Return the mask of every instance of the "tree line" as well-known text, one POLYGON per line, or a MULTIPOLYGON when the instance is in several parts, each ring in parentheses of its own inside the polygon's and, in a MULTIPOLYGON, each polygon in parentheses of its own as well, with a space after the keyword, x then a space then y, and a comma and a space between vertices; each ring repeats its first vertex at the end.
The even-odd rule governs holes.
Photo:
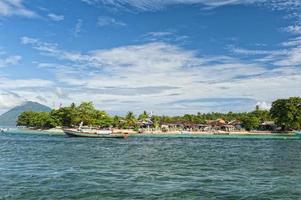
POLYGON ((91 126, 97 126, 101 128, 106 128, 110 127, 127 129, 129 128, 138 129, 141 121, 150 120, 153 122, 152 127, 159 127, 160 124, 169 123, 194 124, 204 124, 209 120, 224 119, 225 121, 240 120, 244 129, 250 130, 257 129, 262 122, 267 121, 273 121, 284 131, 293 129, 297 130, 301 129, 301 97, 292 97, 287 99, 280 99, 273 102, 270 110, 261 110, 258 108, 251 112, 245 112, 237 113, 233 112, 223 113, 218 113, 214 112, 210 113, 187 114, 182 116, 150 116, 150 114, 145 111, 136 117, 133 112, 129 112, 124 116, 111 116, 106 112, 95 108, 92 102, 84 102, 77 106, 74 102, 70 106, 54 109, 50 112, 39 112, 27 111, 20 114, 17 120, 17 125, 42 129, 52 128, 57 126, 70 127, 77 127, 82 121, 84 125, 91 126))

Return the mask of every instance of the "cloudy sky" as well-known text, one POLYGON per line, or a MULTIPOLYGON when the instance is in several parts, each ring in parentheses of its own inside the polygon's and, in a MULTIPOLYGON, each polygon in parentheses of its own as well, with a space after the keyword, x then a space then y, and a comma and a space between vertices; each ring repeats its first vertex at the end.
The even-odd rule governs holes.
POLYGON ((72 102, 93 101, 97 107, 113 114, 122 114, 130 110, 137 112, 144 110, 151 111, 157 114, 177 114, 203 112, 251 111, 257 104, 266 109, 274 99, 301 95, 301 0, 124 0, 57 0, 53 1, 33 0, 0 0, 0 113, 27 100, 36 101, 55 108, 61 103, 66 106, 72 102))

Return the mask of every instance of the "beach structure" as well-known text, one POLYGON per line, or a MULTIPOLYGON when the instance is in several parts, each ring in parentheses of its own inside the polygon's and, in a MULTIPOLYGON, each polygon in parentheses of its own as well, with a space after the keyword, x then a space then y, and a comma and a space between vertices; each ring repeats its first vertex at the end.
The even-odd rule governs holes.
POLYGON ((211 127, 210 130, 215 131, 223 131, 230 132, 239 131, 243 130, 242 126, 242 122, 238 120, 233 120, 229 122, 226 121, 222 119, 218 119, 216 120, 208 120, 207 122, 207 126, 210 127, 211 127))
POLYGON ((160 126, 161 130, 164 132, 176 131, 180 131, 184 130, 184 126, 183 123, 162 123, 160 126))
POLYGON ((202 132, 207 132, 205 131, 209 132, 213 129, 212 128, 210 125, 204 124, 198 124, 198 130, 202 132))
POLYGON ((145 119, 138 121, 138 124, 140 128, 145 129, 150 129, 150 127, 152 127, 154 123, 153 122, 150 118, 146 118, 148 119, 145 119))
POLYGON ((209 120, 204 124, 199 124, 191 122, 187 122, 167 123, 162 123, 160 127, 163 132, 181 131, 196 132, 202 132, 221 131, 230 132, 239 131, 243 130, 242 126, 242 122, 238 121, 240 120, 235 120, 228 122, 222 119, 219 119, 215 120, 209 120))
POLYGON ((237 130, 242 130, 243 129, 242 124, 243 123, 239 120, 233 120, 229 122, 228 121, 228 125, 230 125, 235 126, 233 127, 237 130))
POLYGON ((198 132, 210 131, 213 128, 209 125, 203 124, 198 124, 190 122, 191 123, 183 123, 183 128, 185 131, 198 132))
POLYGON ((259 127, 259 130, 264 131, 275 131, 277 130, 277 126, 274 121, 265 121, 261 123, 259 127))
POLYGON ((220 130, 228 132, 232 132, 236 130, 235 126, 227 124, 222 126, 221 125, 220 130))
POLYGON ((222 127, 227 125, 226 121, 222 119, 219 119, 215 120, 207 120, 207 125, 212 126, 210 127, 214 130, 220 130, 224 129, 222 127))

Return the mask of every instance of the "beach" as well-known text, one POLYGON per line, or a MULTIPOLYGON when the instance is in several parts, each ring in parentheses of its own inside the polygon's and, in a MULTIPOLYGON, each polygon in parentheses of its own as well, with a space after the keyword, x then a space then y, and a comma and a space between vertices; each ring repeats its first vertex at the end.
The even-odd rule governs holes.
MULTIPOLYGON (((169 131, 165 132, 157 130, 158 131, 142 131, 144 132, 135 131, 132 129, 112 129, 112 133, 115 134, 126 134, 128 138, 129 137, 137 137, 135 136, 144 137, 142 136, 150 137, 154 137, 158 136, 165 137, 178 137, 189 136, 189 135, 198 137, 215 136, 235 136, 233 137, 240 136, 251 136, 260 138, 261 137, 269 137, 271 138, 279 136, 282 137, 292 137, 296 136, 296 132, 279 132, 277 133, 269 131, 237 131, 233 132, 219 131, 206 132, 188 131, 169 131)), ((45 134, 54 135, 65 135, 65 134, 62 128, 42 129, 33 129, 23 128, 18 130, 25 134, 28 133, 45 134)), ((17 132, 18 129, 13 132, 17 132)))

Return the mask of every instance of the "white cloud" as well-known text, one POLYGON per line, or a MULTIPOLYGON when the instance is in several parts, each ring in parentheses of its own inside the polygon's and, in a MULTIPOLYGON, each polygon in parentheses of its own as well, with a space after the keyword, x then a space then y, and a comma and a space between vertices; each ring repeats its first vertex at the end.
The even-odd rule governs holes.
POLYGON ((56 84, 52 81, 40 79, 10 79, 6 77, 0 76, 0 114, 5 111, 20 104, 25 101, 29 100, 39 102, 45 104, 45 103, 49 106, 51 106, 53 102, 58 99, 55 88, 56 88, 56 84))
POLYGON ((223 5, 236 3, 240 1, 236 0, 167 0, 163 1, 153 0, 82 0, 82 1, 91 5, 93 4, 100 3, 104 3, 102 4, 118 7, 131 6, 134 8, 141 10, 158 10, 163 8, 167 6, 178 4, 201 4, 211 6, 219 6, 223 5))
POLYGON ((121 7, 130 6, 139 10, 146 11, 153 11, 163 9, 164 7, 181 4, 192 5, 201 5, 209 7, 216 7, 228 5, 247 4, 252 4, 264 6, 268 7, 272 9, 283 10, 292 10, 301 7, 301 2, 298 0, 167 0, 163 1, 157 0, 81 0, 90 5, 101 3, 106 5, 113 6, 121 8, 121 7))
POLYGON ((82 31, 83 21, 82 19, 78 19, 74 29, 73 33, 75 37, 78 37, 81 31, 82 31))
POLYGON ((160 37, 169 36, 175 34, 172 32, 164 31, 162 32, 150 32, 144 35, 145 36, 156 37, 160 37))
POLYGON ((301 46, 301 36, 299 37, 294 38, 282 43, 281 45, 285 47, 288 47, 301 46))
POLYGON ((7 16, 11 16, 15 15, 27 17, 37 17, 37 14, 33 11, 26 8, 23 4, 23 0, 0 0, 0 15, 7 16))
POLYGON ((257 49, 253 50, 249 49, 237 48, 231 48, 231 50, 233 53, 245 55, 268 55, 272 53, 280 54, 282 53, 278 51, 264 50, 259 50, 257 49))
POLYGON ((259 61, 263 62, 277 66, 283 67, 284 66, 301 66, 301 37, 296 37, 280 44, 280 48, 276 50, 265 50, 255 49, 251 50, 249 49, 235 48, 231 48, 231 51, 236 54, 240 55, 249 56, 257 56, 261 57, 254 61, 259 61))
POLYGON ((262 102, 257 102, 256 106, 260 107, 259 108, 259 109, 264 110, 269 110, 271 108, 271 104, 264 101, 262 102))
POLYGON ((301 45, 290 49, 288 52, 287 57, 285 57, 285 58, 281 60, 276 62, 275 64, 279 66, 301 66, 301 45))
POLYGON ((50 87, 54 85, 54 83, 50 81, 46 80, 38 79, 13 79, 9 79, 4 77, 0 77, 0 90, 13 90, 23 88, 31 88, 50 87))
POLYGON ((144 33, 141 37, 143 41, 151 41, 153 42, 158 41, 173 42, 182 43, 180 42, 185 42, 189 37, 185 35, 180 35, 175 32, 177 31, 160 31, 156 32, 149 32, 145 34, 144 33))
POLYGON ((296 25, 293 25, 286 27, 284 30, 290 33, 297 34, 301 34, 301 26, 296 25))
POLYGON ((22 103, 23 101, 23 99, 21 97, 14 93, 8 92, 1 92, 0 90, 0 113, 7 109, 11 108, 22 103))
POLYGON ((64 19, 64 15, 58 15, 53 13, 49 13, 48 16, 51 20, 59 22, 59 21, 63 21, 64 19))
POLYGON ((13 55, 15 56, 9 56, 5 58, 1 58, 0 56, 0 68, 2 67, 6 67, 11 65, 15 65, 18 64, 21 59, 21 56, 17 55, 13 55))
POLYGON ((127 25, 123 22, 111 17, 105 16, 101 16, 100 17, 99 16, 97 20, 97 24, 99 27, 110 26, 125 26, 127 25))
POLYGON ((155 42, 138 45, 132 45, 108 49, 96 50, 84 53, 64 51, 55 44, 46 43, 32 38, 23 38, 23 43, 30 45, 44 54, 70 63, 68 66, 54 67, 54 64, 43 64, 57 75, 56 87, 60 88, 52 96, 45 99, 60 98, 65 104, 72 100, 78 102, 87 100, 87 96, 103 108, 112 112, 116 111, 125 112, 132 109, 141 110, 145 109, 170 114, 201 111, 214 111, 213 107, 207 107, 202 104, 195 103, 193 107, 176 107, 181 105, 169 103, 185 100, 194 101, 203 98, 244 98, 253 99, 253 101, 247 101, 246 107, 242 107, 233 105, 225 108, 231 110, 231 108, 243 109, 255 107, 256 102, 270 102, 277 98, 299 95, 301 91, 301 85, 295 83, 301 82, 301 70, 296 67, 285 67, 270 69, 263 64, 248 64, 229 57, 202 57, 196 52, 163 42, 155 42), (66 95, 68 98, 57 97, 66 95))
POLYGON ((84 2, 88 4, 93 4, 98 2, 98 0, 82 0, 82 2, 84 2))
POLYGON ((83 55, 80 53, 64 51, 59 49, 57 44, 53 43, 42 42, 39 40, 34 38, 26 37, 22 37, 21 39, 21 43, 27 45, 32 45, 33 48, 39 51, 44 54, 50 55, 61 59, 70 60, 74 62, 85 61, 87 61, 88 57, 83 55))

